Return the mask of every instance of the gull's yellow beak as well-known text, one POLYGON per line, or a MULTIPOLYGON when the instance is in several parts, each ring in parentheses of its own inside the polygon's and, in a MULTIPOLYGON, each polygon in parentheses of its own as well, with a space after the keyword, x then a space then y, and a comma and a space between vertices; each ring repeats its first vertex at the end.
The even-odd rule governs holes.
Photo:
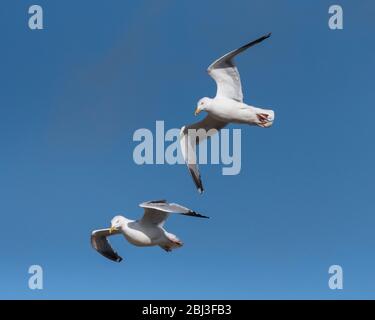
POLYGON ((112 226, 111 228, 110 226, 109 232, 110 234, 114 233, 117 229, 116 228, 112 226))
POLYGON ((202 111, 197 108, 199 107, 197 107, 194 113, 195 117, 196 116, 202 111))

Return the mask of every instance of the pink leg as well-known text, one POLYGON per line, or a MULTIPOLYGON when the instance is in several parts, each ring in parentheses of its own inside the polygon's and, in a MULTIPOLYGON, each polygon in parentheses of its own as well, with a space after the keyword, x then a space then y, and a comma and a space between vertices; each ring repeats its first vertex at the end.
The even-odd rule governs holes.
POLYGON ((268 114, 260 113, 256 115, 258 116, 257 117, 260 123, 258 123, 258 125, 264 127, 266 123, 270 122, 269 121, 268 117, 270 116, 268 114))

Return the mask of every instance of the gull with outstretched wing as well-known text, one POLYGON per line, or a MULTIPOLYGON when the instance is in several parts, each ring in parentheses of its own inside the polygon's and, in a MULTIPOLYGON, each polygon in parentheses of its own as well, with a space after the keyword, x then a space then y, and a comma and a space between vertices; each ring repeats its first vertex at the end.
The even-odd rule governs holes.
POLYGON ((210 76, 215 80, 217 87, 217 92, 215 98, 211 98, 205 97, 199 100, 194 114, 197 115, 204 110, 207 114, 204 119, 196 123, 182 127, 180 134, 180 141, 181 151, 198 191, 202 193, 204 190, 197 162, 196 149, 196 145, 216 133, 230 123, 236 123, 254 125, 265 128, 270 127, 273 123, 275 116, 273 110, 259 108, 245 104, 243 101, 243 95, 239 71, 234 63, 234 57, 251 47, 269 38, 271 34, 267 34, 241 47, 226 54, 212 63, 207 70, 210 76))
POLYGON ((150 201, 140 204, 140 207, 144 208, 144 213, 142 218, 138 220, 132 220, 121 216, 117 216, 112 219, 110 228, 93 231, 91 237, 91 243, 93 248, 105 257, 113 261, 119 262, 123 259, 114 251, 107 238, 117 234, 122 234, 131 244, 142 247, 151 246, 159 246, 166 251, 169 252, 183 245, 182 241, 178 239, 175 235, 166 231, 164 225, 167 219, 172 213, 176 213, 187 216, 202 218, 209 218, 192 210, 175 203, 169 203, 164 200, 159 200, 155 201, 150 201))

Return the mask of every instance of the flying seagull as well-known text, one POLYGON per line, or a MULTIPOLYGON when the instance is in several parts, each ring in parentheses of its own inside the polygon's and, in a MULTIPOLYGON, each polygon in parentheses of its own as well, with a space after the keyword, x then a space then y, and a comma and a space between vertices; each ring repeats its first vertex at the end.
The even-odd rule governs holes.
POLYGON ((180 205, 173 203, 168 203, 164 200, 158 200, 156 201, 150 201, 140 204, 140 207, 144 208, 144 216, 139 220, 134 221, 121 216, 117 216, 112 219, 110 228, 97 230, 93 231, 91 235, 91 243, 92 247, 105 257, 116 262, 121 262, 122 258, 118 254, 111 246, 107 237, 118 234, 123 234, 128 241, 133 245, 142 247, 149 246, 159 246, 166 251, 169 252, 184 245, 175 235, 168 232, 164 229, 164 224, 171 213, 178 213, 187 216, 202 218, 209 218, 180 205))
POLYGON ((270 127, 273 123, 275 115, 273 110, 267 110, 248 105, 243 102, 243 96, 239 72, 233 60, 235 56, 253 46, 270 37, 270 33, 262 37, 226 54, 211 64, 208 68, 208 73, 215 81, 217 85, 217 92, 215 98, 211 98, 205 97, 199 100, 194 114, 197 115, 202 111, 206 111, 207 115, 204 119, 196 123, 182 127, 180 133, 180 140, 181 150, 191 175, 199 192, 202 193, 204 190, 196 159, 196 145, 216 133, 223 128, 229 123, 236 123, 254 125, 265 128, 270 127))

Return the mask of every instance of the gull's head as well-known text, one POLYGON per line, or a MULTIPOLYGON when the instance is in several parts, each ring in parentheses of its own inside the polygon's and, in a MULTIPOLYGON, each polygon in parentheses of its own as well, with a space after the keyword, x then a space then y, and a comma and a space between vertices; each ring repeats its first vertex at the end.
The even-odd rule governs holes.
POLYGON ((111 221, 110 233, 112 233, 121 229, 122 226, 126 223, 127 219, 125 217, 121 216, 115 216, 111 221))
POLYGON ((205 97, 199 100, 195 111, 195 115, 197 115, 202 111, 206 111, 211 102, 212 99, 205 97))

